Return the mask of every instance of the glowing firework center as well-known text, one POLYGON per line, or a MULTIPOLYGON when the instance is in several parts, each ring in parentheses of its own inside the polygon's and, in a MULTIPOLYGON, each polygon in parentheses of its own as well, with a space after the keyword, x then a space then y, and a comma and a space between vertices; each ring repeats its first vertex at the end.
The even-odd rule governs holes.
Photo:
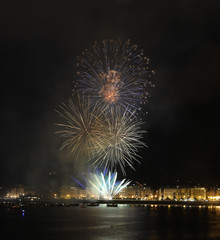
POLYGON ((107 83, 104 85, 102 87, 99 93, 99 96, 104 98, 105 101, 111 104, 117 102, 119 98, 119 86, 120 78, 119 73, 116 72, 118 71, 110 70, 108 74, 103 74, 103 76, 101 77, 105 78, 107 83))

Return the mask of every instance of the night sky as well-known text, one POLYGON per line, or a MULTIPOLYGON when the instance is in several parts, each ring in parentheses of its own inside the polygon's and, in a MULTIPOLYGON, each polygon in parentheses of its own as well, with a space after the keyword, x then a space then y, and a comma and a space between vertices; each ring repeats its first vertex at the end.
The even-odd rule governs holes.
POLYGON ((0 185, 21 184, 31 185, 44 184, 48 179, 49 172, 54 171, 60 185, 71 181, 71 175, 75 175, 76 169, 71 158, 67 158, 67 152, 59 152, 61 139, 53 133, 57 130, 55 124, 59 119, 55 111, 60 101, 65 101, 71 96, 76 69, 75 65, 77 56, 94 41, 99 41, 108 38, 125 40, 129 39, 143 49, 145 56, 150 57, 150 67, 156 71, 153 80, 156 87, 151 90, 151 97, 146 109, 149 113, 145 119, 147 132, 145 142, 149 148, 139 151, 143 158, 141 166, 136 164, 136 173, 132 170, 127 171, 127 178, 147 183, 151 185, 175 184, 176 179, 183 183, 190 180, 198 181, 202 184, 220 184, 220 143, 219 110, 220 96, 220 1, 163 1, 114 0, 110 1, 9 1, 2 3, 0 8, 1 88, 1 130, 0 185))

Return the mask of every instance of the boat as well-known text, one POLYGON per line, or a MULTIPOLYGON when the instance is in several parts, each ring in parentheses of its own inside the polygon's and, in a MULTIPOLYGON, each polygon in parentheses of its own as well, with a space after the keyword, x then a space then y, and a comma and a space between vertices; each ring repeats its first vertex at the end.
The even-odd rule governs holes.
POLYGON ((92 203, 88 203, 87 206, 99 206, 99 203, 95 202, 90 202, 92 203))
POLYGON ((81 208, 86 208, 86 205, 84 203, 80 203, 79 206, 81 208))
POLYGON ((67 204, 66 207, 76 207, 80 205, 77 203, 73 203, 71 204, 67 204))
POLYGON ((11 209, 13 209, 20 210, 22 207, 23 206, 18 203, 17 203, 13 205, 12 204, 11 209))
POLYGON ((107 204, 107 207, 118 207, 118 204, 114 203, 111 203, 107 204))

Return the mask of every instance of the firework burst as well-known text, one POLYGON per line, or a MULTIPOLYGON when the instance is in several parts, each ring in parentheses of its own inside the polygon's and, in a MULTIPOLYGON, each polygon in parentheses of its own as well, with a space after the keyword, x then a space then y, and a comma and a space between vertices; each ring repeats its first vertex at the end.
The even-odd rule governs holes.
POLYGON ((85 160, 91 159, 99 152, 103 149, 103 135, 104 127, 102 117, 100 113, 96 111, 96 107, 91 107, 90 101, 83 98, 81 104, 79 99, 74 103, 70 98, 67 104, 62 103, 59 107, 59 111, 56 112, 60 115, 64 121, 64 123, 55 124, 63 129, 56 132, 63 138, 65 139, 60 148, 62 151, 65 147, 69 149, 69 155, 72 154, 76 160, 85 161, 82 159, 87 159, 85 160))
POLYGON ((115 195, 116 195, 129 185, 131 181, 124 179, 121 181, 117 181, 117 172, 111 173, 110 171, 105 174, 101 173, 103 172, 97 173, 91 173, 85 177, 84 178, 85 183, 86 187, 80 182, 76 179, 75 179, 78 184, 82 187, 87 190, 89 194, 97 199, 101 199, 112 200, 115 195))
POLYGON ((90 170, 111 171, 115 172, 118 166, 119 166, 123 174, 126 174, 125 169, 128 166, 134 169, 134 162, 139 162, 138 148, 146 146, 142 140, 146 131, 142 129, 143 123, 138 117, 138 112, 142 109, 142 105, 147 103, 149 95, 148 89, 153 86, 150 79, 153 71, 149 70, 149 59, 143 56, 143 51, 138 49, 137 45, 132 45, 129 40, 125 42, 110 40, 105 40, 99 43, 95 43, 88 49, 84 50, 82 54, 78 58, 77 66, 78 70, 77 73, 78 77, 75 83, 75 88, 77 96, 77 102, 70 101, 66 104, 62 103, 59 107, 58 113, 63 119, 63 123, 56 124, 63 129, 57 132, 64 140, 60 149, 69 148, 69 155, 73 155, 76 161, 88 164, 90 170))
POLYGON ((60 149, 62 150, 66 147, 69 151, 69 155, 72 154, 77 162, 77 160, 84 162, 89 162, 91 168, 100 170, 115 169, 118 164, 125 175, 125 167, 129 166, 134 169, 133 164, 134 160, 138 162, 138 148, 145 146, 145 145, 142 141, 143 134, 147 131, 141 129, 143 122, 137 120, 128 110, 123 113, 119 112, 112 113, 110 119, 104 112, 96 111, 96 107, 91 109, 89 102, 85 101, 80 104, 74 104, 72 100, 70 99, 67 105, 63 103, 60 107, 59 115, 64 119, 64 123, 56 124, 63 129, 57 132, 61 137, 65 139, 60 149))
POLYGON ((129 40, 123 43, 123 41, 105 40, 100 43, 95 42, 89 49, 85 49, 79 57, 77 65, 78 69, 77 73, 78 75, 78 79, 75 86, 76 91, 80 94, 88 95, 95 104, 98 104, 99 109, 114 110, 118 108, 124 110, 128 108, 136 111, 141 109, 141 105, 147 103, 149 95, 148 88, 153 85, 150 80, 153 71, 150 71, 148 66, 149 62, 149 59, 143 56, 143 50, 138 50, 137 46, 131 44, 129 40))
POLYGON ((140 157, 138 154, 138 148, 146 146, 142 140, 143 134, 147 132, 141 128, 143 123, 135 118, 128 110, 123 113, 113 114, 111 118, 107 118, 107 128, 105 131, 105 143, 102 150, 96 158, 92 160, 91 166, 95 168, 102 169, 111 169, 111 170, 115 169, 118 164, 124 174, 126 174, 125 169, 126 166, 129 166, 134 169, 133 164, 134 161, 139 162, 138 159, 140 157))

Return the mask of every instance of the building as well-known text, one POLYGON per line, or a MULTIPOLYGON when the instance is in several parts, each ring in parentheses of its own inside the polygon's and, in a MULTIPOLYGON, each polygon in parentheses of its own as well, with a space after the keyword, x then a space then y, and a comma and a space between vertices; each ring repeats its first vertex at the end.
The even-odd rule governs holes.
POLYGON ((219 201, 220 199, 220 188, 214 187, 212 188, 211 188, 208 190, 207 190, 206 194, 207 200, 212 201, 219 201))
POLYGON ((11 187, 10 186, 7 190, 6 196, 4 197, 9 198, 20 198, 18 197, 23 196, 25 195, 24 186, 20 185, 16 185, 18 186, 11 187))
POLYGON ((177 189, 176 188, 166 187, 164 188, 160 188, 158 191, 158 200, 172 200, 176 199, 177 191, 177 189))
MULTIPOLYGON (((69 186, 64 186, 60 188, 60 198, 69 199, 73 198, 76 199, 83 199, 87 197, 87 193, 85 189, 77 188, 79 187, 69 186)), ((53 196, 56 197, 58 196, 53 196)))
POLYGON ((217 191, 216 196, 218 199, 219 201, 220 199, 220 188, 218 188, 217 191))
POLYGON ((178 186, 176 196, 177 201, 178 200, 188 200, 190 197, 190 192, 189 188, 184 188, 186 187, 180 188, 178 186))
POLYGON ((206 200, 206 188, 202 187, 192 187, 194 188, 189 188, 190 200, 206 200))
POLYGON ((121 191, 116 197, 117 198, 124 199, 128 199, 145 200, 149 200, 153 199, 153 193, 150 187, 145 186, 147 185, 134 184, 129 186, 128 186, 121 191))

